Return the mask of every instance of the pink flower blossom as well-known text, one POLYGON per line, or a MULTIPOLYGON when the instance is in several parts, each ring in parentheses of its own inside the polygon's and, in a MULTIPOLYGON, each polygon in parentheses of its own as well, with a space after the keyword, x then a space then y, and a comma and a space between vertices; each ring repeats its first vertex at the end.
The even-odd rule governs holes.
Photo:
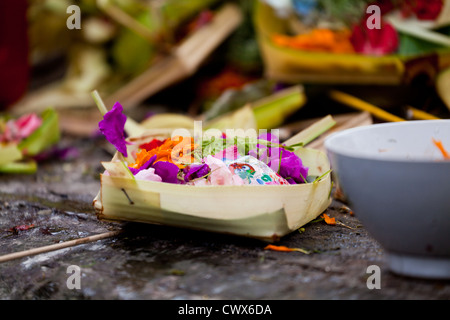
POLYGON ((143 180, 161 182, 162 180, 162 179, 159 175, 155 174, 155 169, 153 168, 147 168, 149 169, 144 169, 138 172, 135 176, 136 179, 139 180, 143 180))
POLYGON ((38 128, 42 125, 42 119, 34 113, 24 115, 16 120, 9 120, 6 124, 4 133, 0 137, 0 141, 11 142, 18 142, 26 138, 34 132, 38 128))
POLYGON ((235 160, 241 157, 239 153, 238 149, 236 145, 232 145, 234 146, 230 146, 215 154, 212 156, 214 157, 221 160, 235 160))
POLYGON ((196 186, 201 184, 206 185, 244 185, 243 179, 238 176, 232 173, 229 169, 227 165, 221 160, 209 155, 206 157, 205 162, 209 167, 211 171, 206 184, 205 182, 198 184, 194 183, 196 186))

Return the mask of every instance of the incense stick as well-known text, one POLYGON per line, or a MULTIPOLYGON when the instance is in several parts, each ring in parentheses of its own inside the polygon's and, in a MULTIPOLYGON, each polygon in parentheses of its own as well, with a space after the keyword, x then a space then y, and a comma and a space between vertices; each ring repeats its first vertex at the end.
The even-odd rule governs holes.
POLYGON ((380 108, 362 100, 349 94, 336 90, 331 90, 329 94, 332 99, 343 104, 358 110, 362 111, 366 111, 378 118, 386 121, 393 122, 397 122, 406 121, 406 120, 395 115, 391 114, 384 110, 380 108))
POLYGON ((113 231, 86 237, 55 244, 36 248, 31 249, 13 253, 0 256, 0 263, 17 259, 28 256, 35 255, 48 252, 70 247, 91 242, 111 237, 117 235, 122 231, 113 231))

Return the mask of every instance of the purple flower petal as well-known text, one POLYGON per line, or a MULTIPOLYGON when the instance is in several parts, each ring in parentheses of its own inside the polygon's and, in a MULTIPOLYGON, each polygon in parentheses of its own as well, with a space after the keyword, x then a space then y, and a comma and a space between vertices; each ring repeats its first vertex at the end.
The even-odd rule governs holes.
MULTIPOLYGON (((273 147, 269 148, 262 145, 257 145, 257 149, 249 152, 250 155, 255 156, 261 161, 265 163, 273 170, 278 173, 290 183, 292 184, 303 183, 308 175, 308 168, 303 165, 302 161, 295 153, 280 147, 273 147)), ((260 135, 259 138, 275 143, 279 143, 277 137, 269 133, 269 134, 260 135)))
POLYGON ((200 178, 206 175, 210 172, 210 167, 206 164, 193 164, 184 169, 185 173, 185 177, 184 178, 185 182, 188 182, 198 178, 200 178))
POLYGON ((138 169, 130 167, 129 168, 131 172, 135 175, 142 170, 144 170, 150 168, 156 159, 157 157, 157 155, 155 155, 153 156, 139 168, 138 169))
POLYGON ((155 163, 151 166, 155 169, 155 174, 156 174, 162 178, 162 182, 172 183, 177 184, 178 182, 178 178, 177 178, 179 170, 178 166, 172 163, 164 161, 159 161, 155 163))
POLYGON ((280 158, 271 160, 269 166, 276 171, 280 168, 278 173, 290 183, 292 184, 303 183, 308 175, 308 168, 304 166, 300 158, 292 152, 285 150, 283 150, 280 164, 280 158))
POLYGON ((116 147, 117 150, 127 157, 127 151, 125 137, 124 128, 127 117, 122 113, 123 109, 122 105, 118 102, 116 102, 111 110, 106 113, 103 118, 99 123, 99 128, 102 133, 109 142, 116 147))
POLYGON ((259 134, 258 139, 263 140, 265 140, 275 144, 280 144, 279 137, 269 132, 267 133, 259 134))
POLYGON ((33 159, 39 162, 41 161, 45 161, 51 159, 55 159, 65 161, 72 160, 80 156, 80 154, 79 150, 75 147, 64 147, 54 146, 40 153, 35 156, 33 156, 33 159))

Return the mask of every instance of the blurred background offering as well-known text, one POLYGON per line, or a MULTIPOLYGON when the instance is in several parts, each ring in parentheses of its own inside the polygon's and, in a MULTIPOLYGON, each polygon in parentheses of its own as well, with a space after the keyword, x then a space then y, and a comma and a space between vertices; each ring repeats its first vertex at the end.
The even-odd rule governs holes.
POLYGON ((268 76, 282 81, 295 82, 300 81, 317 83, 398 85, 411 83, 418 77, 426 77, 432 81, 439 72, 450 66, 450 29, 444 25, 450 22, 450 11, 441 25, 432 25, 436 18, 442 19, 437 10, 425 15, 425 9, 433 10, 433 5, 439 2, 442 10, 449 10, 443 5, 450 6, 449 1, 363 1, 330 1, 326 0, 308 1, 293 0, 290 7, 282 8, 277 1, 259 2, 254 15, 268 76), (424 26, 424 22, 431 23, 424 26))
POLYGON ((3 112, 18 116, 51 108, 57 112, 62 130, 75 135, 93 135, 101 116, 95 106, 90 92, 97 90, 109 108, 117 101, 121 102, 127 114, 140 122, 157 113, 170 113, 193 119, 211 121, 250 104, 259 105, 264 97, 278 102, 262 108, 252 108, 257 118, 261 119, 264 110, 265 124, 298 128, 294 123, 331 113, 368 112, 374 121, 399 121, 415 119, 448 118, 450 107, 450 0, 222 0, 18 0, 0 2, 0 106, 3 112), (301 91, 301 99, 297 96, 297 104, 285 108, 279 105, 279 91, 291 87, 301 91), (78 18, 80 28, 68 28, 68 22, 78 18), (80 15, 75 11, 67 10, 71 6, 78 6, 80 15), (277 118, 276 123, 266 123, 270 118, 277 118))

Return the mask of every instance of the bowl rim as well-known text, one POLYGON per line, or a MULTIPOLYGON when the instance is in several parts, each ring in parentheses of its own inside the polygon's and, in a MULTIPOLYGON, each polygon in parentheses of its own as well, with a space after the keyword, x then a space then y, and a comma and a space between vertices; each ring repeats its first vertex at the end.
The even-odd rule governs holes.
POLYGON ((407 159, 403 158, 387 157, 384 155, 375 155, 377 154, 366 155, 354 150, 349 151, 347 150, 342 150, 334 144, 334 140, 335 140, 344 136, 352 135, 357 132, 366 131, 374 129, 386 127, 403 126, 425 125, 430 123, 450 125, 450 119, 438 119, 434 120, 415 120, 396 122, 379 123, 357 127, 346 129, 345 130, 333 133, 326 137, 324 143, 325 148, 328 154, 332 153, 343 156, 355 159, 388 162, 418 163, 423 164, 449 165, 450 161, 443 160, 416 158, 418 159, 407 159))

